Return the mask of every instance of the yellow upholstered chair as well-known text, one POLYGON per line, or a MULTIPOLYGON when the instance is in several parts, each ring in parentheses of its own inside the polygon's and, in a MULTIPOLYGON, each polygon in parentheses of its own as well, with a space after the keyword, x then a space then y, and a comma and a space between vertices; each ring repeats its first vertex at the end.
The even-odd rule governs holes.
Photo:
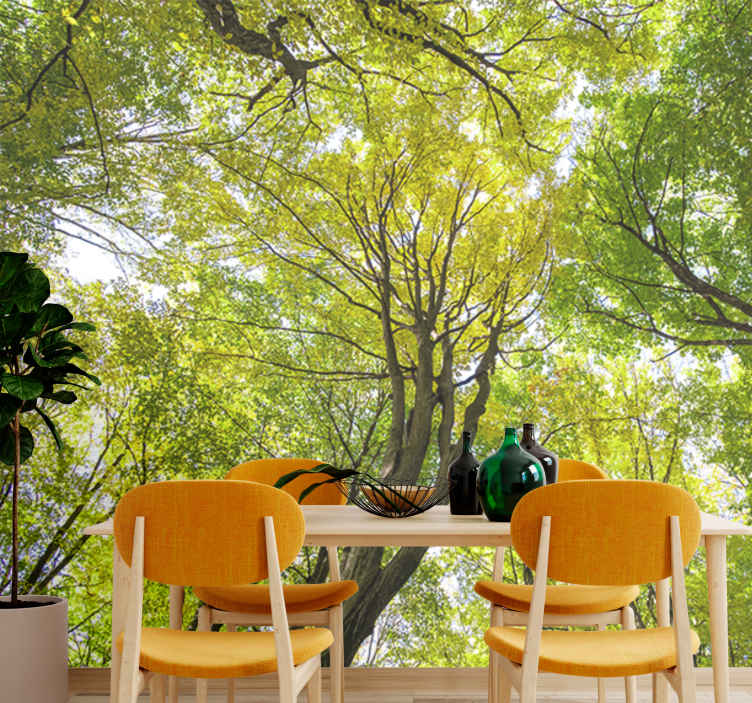
MULTIPOLYGON (((358 590, 357 582, 341 579, 336 547, 328 547, 330 582, 318 584, 292 584, 283 586, 289 622, 293 625, 326 625, 334 635, 334 643, 330 649, 330 696, 332 703, 342 703, 344 680, 343 615, 342 603, 358 590)), ((267 625, 271 623, 269 589, 267 585, 253 584, 228 588, 206 587, 194 587, 194 593, 204 603, 199 612, 199 630, 209 630, 212 624, 221 623, 231 630, 238 625, 267 625)), ((272 485, 282 476, 295 470, 312 468, 322 463, 316 460, 295 458, 270 458, 246 462, 231 469, 226 479, 253 481, 272 485)), ((344 505, 347 497, 333 484, 326 484, 315 489, 303 499, 303 504, 344 505)), ((297 499, 306 487, 322 481, 322 475, 305 474, 285 485, 284 490, 297 499)), ((231 702, 233 697, 233 685, 230 681, 228 695, 231 702)))
MULTIPOLYGON (((117 640, 120 655, 118 690, 120 703, 136 703, 139 692, 148 681, 153 701, 164 703, 166 677, 223 678, 243 677, 278 671, 281 703, 293 703, 305 685, 309 701, 321 702, 320 654, 332 644, 333 636, 326 628, 289 630, 280 571, 292 562, 303 543, 305 524, 301 509, 288 494, 268 486, 242 481, 168 481, 137 487, 126 494, 117 505, 114 518, 116 547, 130 568, 125 628, 117 640), (142 627, 143 578, 181 586, 192 584, 228 586, 269 578, 274 632, 204 632, 142 627)), ((196 702, 207 703, 207 686, 202 686, 196 702)))
POLYGON ((485 642, 497 654, 505 675, 502 699, 509 699, 512 684, 520 693, 520 703, 535 703, 537 671, 603 678, 653 674, 653 686, 658 673, 665 675, 679 696, 680 703, 695 703, 695 681, 692 655, 699 647, 699 640, 689 625, 683 570, 698 547, 700 535, 700 512, 692 497, 681 488, 655 482, 619 480, 587 480, 556 483, 528 493, 517 505, 511 519, 512 544, 523 561, 536 571, 526 629, 512 626, 493 626, 486 631, 485 642), (542 630, 548 577, 571 584, 625 586, 637 583, 656 582, 672 576, 673 626, 638 630, 578 631, 542 630))
MULTIPOLYGON (((603 586, 549 585, 546 591, 544 626, 569 625, 596 626, 604 630, 608 624, 620 624, 625 628, 634 628, 634 614, 629 604, 639 595, 639 586, 603 586)), ((525 624, 533 592, 532 585, 502 583, 503 571, 504 547, 496 549, 492 580, 479 581, 475 585, 475 591, 491 603, 490 625, 494 626, 525 624)), ((560 458, 557 482, 588 479, 608 479, 607 474, 595 465, 582 461, 560 458)), ((503 672, 498 665, 498 658, 493 651, 489 651, 489 688, 491 700, 496 701, 501 690, 506 690, 503 680, 503 672)), ((628 703, 636 702, 636 681, 629 676, 625 681, 626 696, 628 703)), ((598 703, 606 702, 605 682, 598 680, 598 703)))
POLYGON ((560 458, 559 462, 557 482, 576 480, 599 479, 609 479, 608 475, 596 465, 586 462, 578 460, 564 458, 560 458))

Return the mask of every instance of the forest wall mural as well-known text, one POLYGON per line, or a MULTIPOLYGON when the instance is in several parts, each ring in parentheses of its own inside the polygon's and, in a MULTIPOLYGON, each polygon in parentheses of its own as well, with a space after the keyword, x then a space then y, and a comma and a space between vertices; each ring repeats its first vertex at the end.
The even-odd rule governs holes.
MULTIPOLYGON (((50 277, 53 297, 98 330, 86 340, 87 367, 102 383, 66 410, 62 452, 42 434, 22 474, 20 590, 68 597, 71 666, 107 666, 110 654, 111 543, 82 535, 84 526, 110 517, 119 496, 137 484, 173 478, 219 478, 240 461, 267 456, 301 456, 411 482, 445 472, 466 429, 481 460, 498 448, 505 426, 536 422, 541 441, 560 455, 596 463, 612 477, 658 480, 686 487, 703 509, 752 524, 752 150, 752 6, 743 0, 682 2, 313 0, 7 1, 0 11, 0 246, 5 251, 26 252, 50 277)), ((471 585, 492 572, 491 549, 353 548, 341 552, 343 577, 359 581, 359 593, 345 603, 346 662, 379 666, 482 666, 488 610, 471 585)), ((749 667, 752 654, 752 541, 732 538, 728 543, 730 664, 749 667)), ((710 663, 703 550, 690 563, 687 583, 692 624, 702 639, 698 665, 710 663)), ((0 467, 0 592, 10 589, 10 467, 0 467)), ((287 578, 317 581, 325 572, 323 553, 307 547, 287 578)), ((151 584, 144 606, 147 623, 168 623, 164 590, 151 584)), ((645 587, 637 604, 638 625, 655 623, 654 591, 645 587)), ((531 573, 508 551, 504 577, 522 583, 531 573)), ((196 602, 189 595, 185 626, 195 626, 196 602)))

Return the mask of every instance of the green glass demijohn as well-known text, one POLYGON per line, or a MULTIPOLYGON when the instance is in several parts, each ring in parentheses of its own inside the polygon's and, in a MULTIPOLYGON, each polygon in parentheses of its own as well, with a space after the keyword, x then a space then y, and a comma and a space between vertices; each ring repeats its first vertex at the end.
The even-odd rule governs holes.
POLYGON ((507 427, 502 445, 498 451, 483 461, 478 472, 477 487, 482 508, 487 518, 492 521, 509 522, 515 505, 527 492, 545 485, 545 475, 542 467, 536 458, 521 448, 519 444, 515 427, 507 427))

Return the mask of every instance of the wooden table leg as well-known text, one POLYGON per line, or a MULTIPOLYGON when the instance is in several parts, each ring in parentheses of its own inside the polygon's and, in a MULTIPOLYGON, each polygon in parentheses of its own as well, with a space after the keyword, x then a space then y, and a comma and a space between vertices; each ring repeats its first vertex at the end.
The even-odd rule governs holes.
POLYGON ((113 540, 113 579, 112 602, 112 624, 110 698, 110 703, 117 703, 121 656, 120 652, 116 645, 117 636, 123 631, 125 624, 130 568, 125 564, 113 540))
MULTIPOLYGON (((329 650, 329 687, 331 703, 344 703, 344 645, 343 622, 343 607, 340 605, 329 609, 329 626, 336 639, 329 650)), ((335 582, 341 580, 340 566, 337 546, 327 546, 330 581, 335 582)))
POLYGON ((715 703, 728 703, 729 699, 728 623, 726 535, 706 535, 704 538, 706 550, 707 576, 709 600, 709 613, 713 675, 715 698, 715 703))
MULTIPOLYGON (((656 611, 657 625, 660 627, 670 627, 669 578, 667 578, 655 583, 656 599, 656 611)), ((654 679, 654 688, 653 697, 654 703, 668 703, 670 694, 669 683, 663 676, 656 676, 654 679)))

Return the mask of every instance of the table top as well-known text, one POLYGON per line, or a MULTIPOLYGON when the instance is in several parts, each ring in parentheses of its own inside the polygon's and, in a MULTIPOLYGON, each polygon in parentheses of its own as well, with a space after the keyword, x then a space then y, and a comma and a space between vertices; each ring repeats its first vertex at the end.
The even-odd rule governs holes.
MULTIPOLYGON (((483 516, 457 516, 449 514, 449 506, 436 506, 418 515, 407 518, 386 518, 372 515, 355 506, 315 506, 303 505, 306 524, 305 544, 327 546, 503 546, 511 544, 510 523, 490 522, 483 516)), ((707 513, 702 513, 702 536, 752 535, 752 527, 707 513)), ((112 519, 84 528, 84 533, 90 535, 113 535, 112 519)))

